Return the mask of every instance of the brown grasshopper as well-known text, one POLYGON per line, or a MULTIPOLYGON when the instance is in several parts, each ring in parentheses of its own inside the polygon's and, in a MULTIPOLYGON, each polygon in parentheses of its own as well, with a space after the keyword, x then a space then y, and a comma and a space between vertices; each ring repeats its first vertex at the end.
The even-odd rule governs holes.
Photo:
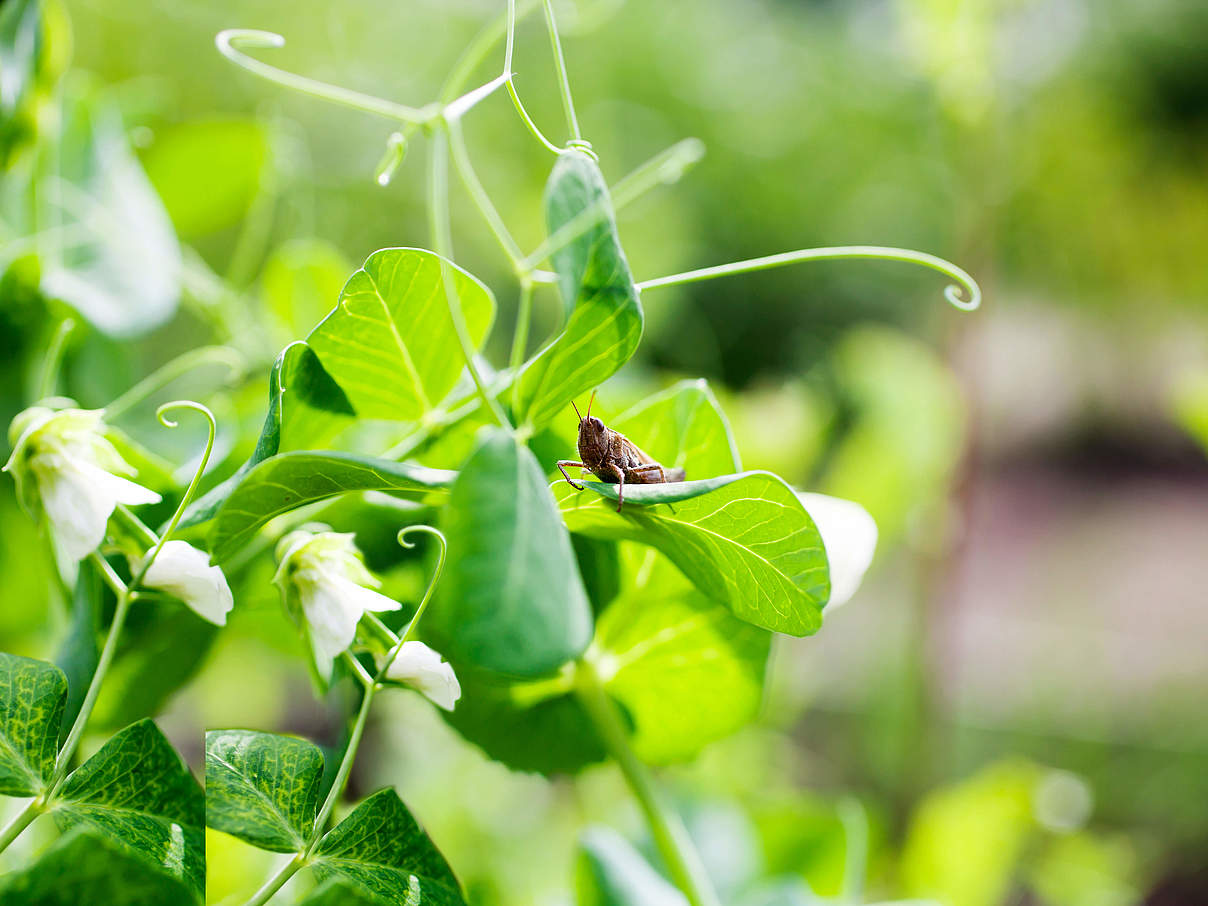
POLYGON ((686 478, 683 468, 665 468, 619 432, 607 428, 600 419, 591 416, 590 411, 595 395, 593 391, 586 416, 582 416, 572 400, 579 423, 577 447, 582 461, 563 460, 557 462, 557 466, 569 484, 579 490, 584 489, 567 475, 565 467, 576 467, 588 470, 604 482, 619 484, 617 512, 622 512, 624 484, 651 484, 682 481, 686 478))

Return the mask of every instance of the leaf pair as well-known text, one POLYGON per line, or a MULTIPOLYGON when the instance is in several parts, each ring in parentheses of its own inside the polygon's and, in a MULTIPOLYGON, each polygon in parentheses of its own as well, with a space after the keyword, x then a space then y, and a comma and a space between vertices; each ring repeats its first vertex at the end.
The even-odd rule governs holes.
MULTIPOLYGON (((152 887, 174 886, 176 902, 200 902, 204 886, 204 795, 178 754, 151 720, 143 719, 123 729, 66 778, 49 803, 49 810, 62 830, 80 826, 105 838, 115 847, 161 876, 152 887)), ((67 692, 67 679, 57 667, 46 662, 0 653, 0 793, 12 796, 45 795, 53 779, 60 730, 67 692)), ((70 852, 85 844, 68 842, 54 848, 12 884, 3 901, 21 902, 14 891, 38 890, 57 882, 65 848, 70 852)), ((84 860, 83 871, 100 871, 94 859, 84 860)), ((67 883, 86 883, 73 873, 68 873, 67 883)))
POLYGON ((392 789, 383 789, 367 798, 308 852, 321 796, 323 754, 310 741, 248 730, 219 730, 206 733, 206 820, 210 826, 268 851, 305 853, 320 880, 325 882, 304 902, 309 906, 332 903, 405 904, 441 906, 462 906, 460 887, 446 861, 392 789))

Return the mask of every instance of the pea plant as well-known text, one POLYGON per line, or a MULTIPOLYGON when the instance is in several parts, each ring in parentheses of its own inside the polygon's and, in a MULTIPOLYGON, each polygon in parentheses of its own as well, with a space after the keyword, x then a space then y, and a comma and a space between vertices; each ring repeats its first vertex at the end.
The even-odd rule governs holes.
MULTIPOLYGON (((46 530, 74 621, 68 653, 53 663, 0 653, 0 794, 29 800, 0 834, 0 852, 41 815, 51 815, 64 833, 24 869, 0 882, 7 903, 44 902, 66 871, 118 902, 201 902, 205 885, 205 825, 287 858, 259 886, 247 906, 293 896, 302 904, 462 904, 457 875, 393 789, 342 803, 376 695, 404 685, 422 692, 465 739, 512 769, 561 776, 608 759, 618 766, 647 824, 665 877, 617 839, 597 836, 584 848, 594 868, 582 879, 581 902, 718 904, 720 900, 680 817, 651 774, 651 768, 686 760, 756 716, 773 635, 818 632, 824 610, 850 597, 872 557, 877 528, 858 504, 796 490, 771 472, 744 471, 727 419, 705 380, 680 382, 617 413, 600 392, 593 411, 681 481, 624 484, 593 478, 562 480, 555 463, 575 458, 572 409, 624 367, 642 341, 644 297, 665 287, 828 258, 883 259, 923 265, 956 281, 944 294, 958 309, 976 309, 981 292, 965 270, 924 252, 868 246, 805 249, 642 280, 632 277, 614 212, 660 183, 674 183, 703 154, 699 141, 682 140, 609 187, 581 129, 551 1, 542 3, 569 140, 556 144, 528 115, 512 75, 516 22, 540 4, 512 0, 468 47, 433 103, 410 107, 278 69, 246 53, 284 44, 278 34, 238 29, 219 33, 216 47, 230 61, 277 85, 385 119, 395 125, 375 178, 389 184, 412 144, 426 140, 429 246, 377 250, 350 276, 326 317, 278 353, 271 370, 267 412, 249 459, 228 474, 207 468, 218 425, 209 408, 187 399, 166 404, 156 414, 187 410, 205 417, 210 435, 190 481, 176 484, 113 423, 170 381, 217 354, 201 349, 169 364, 100 410, 54 395, 70 319, 52 340, 34 402, 11 423, 9 471, 25 509, 46 530), (205 735, 205 793, 147 712, 80 761, 80 746, 132 612, 145 607, 144 620, 185 619, 220 627, 239 604, 226 580, 271 557, 283 605, 304 639, 318 689, 351 688, 348 735, 332 762, 309 740, 252 729, 215 729, 205 735), (548 236, 533 251, 522 250, 476 174, 461 125, 480 102, 506 91, 523 127, 552 158, 543 201, 548 236), (510 266, 518 292, 508 361, 491 364, 482 353, 496 316, 497 294, 455 261, 450 172, 456 176, 510 266), (396 553, 428 571, 427 586, 412 605, 384 595, 337 503, 370 491, 406 503, 396 553), (548 285, 560 300, 560 327, 538 343, 530 335, 535 294, 548 285), (502 70, 482 85, 470 81, 502 43, 502 70)), ((11 41, 29 22, 8 12, 11 41)), ((30 86, 43 66, 35 52, 28 60, 30 86)))

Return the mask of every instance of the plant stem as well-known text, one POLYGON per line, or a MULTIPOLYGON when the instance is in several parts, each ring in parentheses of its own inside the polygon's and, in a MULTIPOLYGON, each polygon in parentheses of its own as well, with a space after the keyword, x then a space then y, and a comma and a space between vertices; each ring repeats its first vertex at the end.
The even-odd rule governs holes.
MULTIPOLYGON (((324 835, 324 828, 336 803, 342 794, 358 750, 377 687, 376 684, 366 684, 364 691, 364 695, 346 748, 335 778, 321 807, 315 822, 310 839, 300 857, 304 863, 309 860, 312 854, 324 835)), ((250 901, 248 906, 255 906, 250 901)))
POLYGON ((645 765, 639 760, 629 744, 628 733, 615 705, 603 687, 593 665, 586 659, 581 659, 576 666, 575 691, 610 754, 619 767, 646 818, 658 849, 676 885, 685 895, 692 906, 720 906, 720 901, 705 871, 703 864, 678 815, 662 801, 645 765))
POLYGON ((526 353, 531 321, 534 285, 532 279, 527 276, 520 281, 520 292, 514 332, 509 361, 512 382, 513 406, 515 406, 518 394, 519 382, 517 378, 526 353))
POLYGON ((544 0, 544 11, 560 86, 562 99, 569 130, 574 141, 581 141, 582 139, 576 115, 565 63, 554 15, 552 0, 544 0))
POLYGON ((40 797, 32 800, 9 824, 0 834, 0 852, 4 851, 44 809, 44 803, 40 797))
POLYGON ((460 305, 449 262, 452 252, 452 243, 448 199, 448 179, 447 168, 448 154, 446 130, 442 128, 434 137, 431 150, 431 168, 429 210, 432 239, 435 251, 442 258, 441 269, 450 315, 468 371, 481 397, 501 426, 512 430, 510 422, 497 401, 488 391, 474 362, 474 350, 460 305))
POLYGON ((301 854, 297 854, 287 863, 261 887, 251 899, 247 901, 246 906, 261 906, 274 896, 279 889, 305 864, 305 860, 301 854))
POLYGON ((454 164, 465 188, 507 257, 518 277, 522 279, 527 275, 522 252, 482 185, 472 165, 459 122, 450 120, 449 128, 450 147, 454 164))
MULTIPOLYGON (((130 586, 125 586, 118 592, 114 613, 107 636, 81 707, 56 760, 55 768, 44 799, 47 804, 52 802, 66 775, 88 720, 95 705, 102 683, 114 657, 117 645, 132 598, 132 592, 130 586)), ((108 565, 98 553, 90 555, 104 574, 112 573, 108 565)))
POLYGON ((981 290, 972 276, 956 265, 930 254, 907 249, 872 246, 847 246, 807 249, 777 254, 679 273, 638 283, 637 288, 642 291, 658 287, 701 281, 717 277, 767 269, 806 261, 848 259, 867 259, 896 261, 918 264, 939 272, 955 280, 961 285, 946 286, 944 295, 953 306, 968 311, 978 308, 981 301, 981 290), (962 298, 963 291, 969 298, 962 298))
POLYGON ((76 327, 76 321, 69 317, 62 320, 58 325, 52 337, 46 353, 44 359, 38 383, 37 392, 34 402, 46 399, 53 396, 60 374, 62 361, 68 337, 76 327))

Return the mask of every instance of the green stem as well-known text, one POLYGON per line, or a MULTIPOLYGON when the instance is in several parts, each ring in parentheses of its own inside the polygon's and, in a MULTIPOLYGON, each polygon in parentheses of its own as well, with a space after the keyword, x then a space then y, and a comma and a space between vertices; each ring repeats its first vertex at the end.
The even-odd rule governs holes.
POLYGON ((171 382, 198 367, 212 363, 226 365, 235 377, 247 366, 243 357, 233 349, 223 346, 211 346, 189 351, 165 364, 105 407, 105 418, 111 421, 171 382))
POLYGON ((526 353, 531 322, 533 293, 534 287, 532 279, 526 276, 520 282, 520 293, 509 363, 512 381, 513 405, 516 404, 519 385, 518 374, 526 353))
MULTIPOLYGON (((70 765, 97 700, 101 686, 114 657, 119 639, 133 595, 131 587, 125 586, 118 592, 116 605, 108 633, 79 712, 58 755, 53 774, 43 801, 48 804, 53 801, 66 776, 70 765)), ((113 574, 109 566, 99 554, 94 552, 91 557, 112 584, 113 574)))
POLYGON ((637 288, 641 291, 663 286, 675 285, 761 270, 807 261, 846 259, 867 259, 895 261, 918 264, 939 272, 957 281, 960 285, 950 285, 944 289, 945 298, 954 306, 970 312, 979 307, 982 295, 977 282, 964 270, 952 263, 927 253, 900 248, 869 246, 847 246, 843 247, 827 247, 794 251, 684 272, 638 283, 637 288))
POLYGON ((434 137, 431 150, 430 200, 429 209, 432 238, 435 251, 442 259, 441 266, 449 312, 463 355, 467 369, 482 399, 500 425, 511 430, 510 422, 497 401, 488 391, 474 362, 474 351, 449 264, 452 252, 452 242, 449 212, 447 163, 448 155, 446 129, 441 129, 434 137))
POLYGON ((53 335, 44 358, 38 384, 35 402, 49 398, 53 395, 60 375, 61 365, 68 337, 77 325, 73 318, 67 317, 60 322, 53 335))
POLYGON ((43 812, 45 805, 40 797, 31 801, 9 824, 0 834, 0 852, 4 851, 25 829, 29 824, 43 812))
POLYGON ((507 28, 504 71, 508 78, 507 88, 513 104, 522 121, 534 137, 546 148, 555 154, 560 154, 562 150, 548 140, 536 125, 528 113, 520 99, 514 83, 514 74, 512 68, 516 14, 516 5, 515 0, 508 0, 507 17, 507 28))
POLYGON ((297 854, 263 885, 251 899, 247 901, 246 906, 261 906, 273 897, 282 886, 307 862, 301 854, 297 854))
POLYGON ((502 248, 517 275, 523 279, 525 275, 524 255, 482 185, 472 165, 459 122, 452 119, 449 123, 449 136, 453 162, 469 195, 502 248))
MULTIPOLYGON (((360 744, 369 713, 377 688, 376 684, 365 685, 363 699, 354 723, 350 738, 332 785, 316 819, 310 839, 301 855, 303 863, 308 862, 323 836, 325 827, 333 809, 343 792, 360 744)), ((247 906, 255 906, 252 902, 247 906)))
POLYGON ((690 906, 720 906, 720 901, 705 871, 702 861, 678 815, 662 801, 645 765, 641 763, 630 746, 628 734, 617 708, 603 687, 593 665, 585 658, 577 663, 575 689, 577 695, 605 746, 618 765, 646 818, 656 845, 675 883, 687 898, 690 906))
POLYGON ((564 58, 559 37, 552 4, 552 0, 544 0, 544 9, 546 22, 559 81, 563 105, 572 139, 577 142, 582 140, 570 87, 564 58))

